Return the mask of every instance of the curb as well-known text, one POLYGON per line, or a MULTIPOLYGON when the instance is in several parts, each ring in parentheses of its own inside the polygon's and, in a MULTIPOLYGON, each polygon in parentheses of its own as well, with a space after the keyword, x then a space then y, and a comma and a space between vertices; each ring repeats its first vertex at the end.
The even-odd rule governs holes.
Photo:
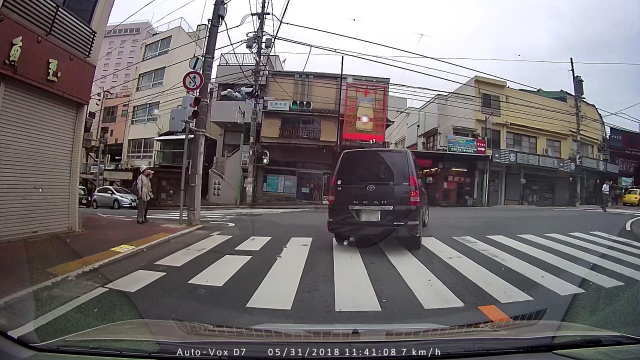
POLYGON ((51 285, 64 279, 74 277, 88 271, 90 271, 115 261, 120 260, 137 253, 149 247, 166 242, 171 239, 190 233, 203 227, 205 225, 198 225, 191 227, 164 237, 126 252, 121 253, 109 258, 81 268, 38 284, 24 289, 0 299, 0 307, 18 298, 47 286, 51 285))
POLYGON ((640 242, 640 218, 636 216, 636 218, 630 220, 626 223, 629 225, 630 231, 635 240, 640 242))

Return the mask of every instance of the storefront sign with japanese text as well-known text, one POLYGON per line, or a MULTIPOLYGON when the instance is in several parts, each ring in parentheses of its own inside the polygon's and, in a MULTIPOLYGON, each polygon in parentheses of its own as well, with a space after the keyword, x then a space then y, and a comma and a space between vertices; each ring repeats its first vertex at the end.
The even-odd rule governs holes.
POLYGON ((449 152, 467 153, 474 154, 486 154, 486 140, 459 136, 448 136, 448 146, 447 148, 449 152))
POLYGON ((388 85, 363 82, 352 83, 347 83, 344 98, 344 120, 343 139, 348 140, 370 142, 383 144, 385 137, 385 124, 387 116, 388 85))

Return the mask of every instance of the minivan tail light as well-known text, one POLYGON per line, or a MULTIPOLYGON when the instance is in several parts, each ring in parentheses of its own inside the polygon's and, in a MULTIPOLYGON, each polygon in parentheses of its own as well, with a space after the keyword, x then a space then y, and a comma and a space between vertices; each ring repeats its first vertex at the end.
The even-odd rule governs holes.
POLYGON ((333 176, 331 178, 328 195, 328 203, 329 205, 333 205, 335 201, 336 185, 336 178, 337 177, 333 176))
POLYGON ((420 205, 420 201, 419 184, 416 176, 410 176, 409 179, 409 184, 410 188, 409 195, 409 205, 412 206, 418 206, 420 205))

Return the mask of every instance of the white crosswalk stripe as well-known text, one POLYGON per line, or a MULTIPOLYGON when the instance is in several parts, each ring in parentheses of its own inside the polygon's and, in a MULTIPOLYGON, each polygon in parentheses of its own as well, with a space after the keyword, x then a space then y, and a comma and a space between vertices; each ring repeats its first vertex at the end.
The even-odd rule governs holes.
POLYGON ((238 250, 257 251, 261 249, 271 238, 272 237, 251 236, 251 237, 234 249, 238 250))
POLYGON ((613 247, 633 253, 640 254, 640 249, 624 245, 619 244, 615 242, 599 238, 592 235, 576 232, 570 233, 570 235, 597 242, 608 246, 613 247))
POLYGON ((566 295, 584 292, 584 290, 569 283, 549 273, 544 271, 502 251, 485 244, 470 236, 454 237, 453 238, 489 257, 538 283, 561 295, 566 295))
POLYGON ((624 284, 616 280, 575 264, 560 257, 541 250, 523 243, 501 235, 497 235, 493 236, 487 236, 487 237, 530 255, 538 258, 553 265, 605 287, 611 287, 624 284))
POLYGON ((536 243, 558 250, 579 258, 601 266, 640 281, 640 272, 618 264, 613 262, 580 250, 564 245, 556 243, 553 241, 547 240, 538 236, 527 234, 518 235, 518 236, 536 243))
POLYGON ((380 311, 381 309, 374 290, 358 249, 353 247, 342 246, 333 241, 334 278, 335 294, 335 311, 380 311))
POLYGON ((190 280, 189 283, 199 285, 222 286, 248 261, 251 259, 251 256, 226 255, 190 280))
POLYGON ((633 240, 628 239, 597 231, 592 231, 591 233, 602 237, 618 241, 637 246, 640 246, 640 243, 633 240))
POLYGON ((422 244, 427 248, 461 273, 499 301, 503 303, 531 300, 533 299, 525 293, 461 254, 433 237, 423 237, 422 244))
POLYGON ((303 270, 309 251, 312 239, 307 237, 293 237, 284 249, 248 303, 247 307, 290 310, 292 306, 302 274, 303 270))
POLYGON ((383 242, 381 246, 386 255, 425 309, 431 309, 455 307, 465 306, 440 280, 421 263, 406 249, 396 244, 391 244, 388 242, 383 242))
POLYGON ((556 239, 565 241, 572 244, 600 252, 601 253, 627 261, 640 266, 640 259, 617 251, 608 249, 600 246, 595 245, 591 243, 575 239, 564 235, 558 234, 546 234, 547 236, 552 237, 556 239))
POLYGON ((155 264, 171 266, 180 266, 220 244, 232 236, 218 235, 213 235, 190 246, 174 253, 156 262, 155 264))

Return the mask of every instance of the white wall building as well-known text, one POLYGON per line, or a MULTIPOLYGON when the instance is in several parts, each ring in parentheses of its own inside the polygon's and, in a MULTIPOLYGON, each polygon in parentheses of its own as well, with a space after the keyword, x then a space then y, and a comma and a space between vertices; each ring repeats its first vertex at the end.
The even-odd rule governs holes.
POLYGON ((169 130, 170 111, 183 103, 181 98, 187 94, 182 84, 183 77, 189 70, 189 59, 195 55, 201 55, 203 50, 204 35, 207 27, 198 27, 198 31, 193 31, 182 21, 181 25, 156 34, 142 42, 141 63, 136 66, 135 79, 132 85, 132 95, 130 101, 129 114, 130 120, 127 126, 123 154, 126 167, 153 166, 154 150, 158 149, 154 138, 169 130))

